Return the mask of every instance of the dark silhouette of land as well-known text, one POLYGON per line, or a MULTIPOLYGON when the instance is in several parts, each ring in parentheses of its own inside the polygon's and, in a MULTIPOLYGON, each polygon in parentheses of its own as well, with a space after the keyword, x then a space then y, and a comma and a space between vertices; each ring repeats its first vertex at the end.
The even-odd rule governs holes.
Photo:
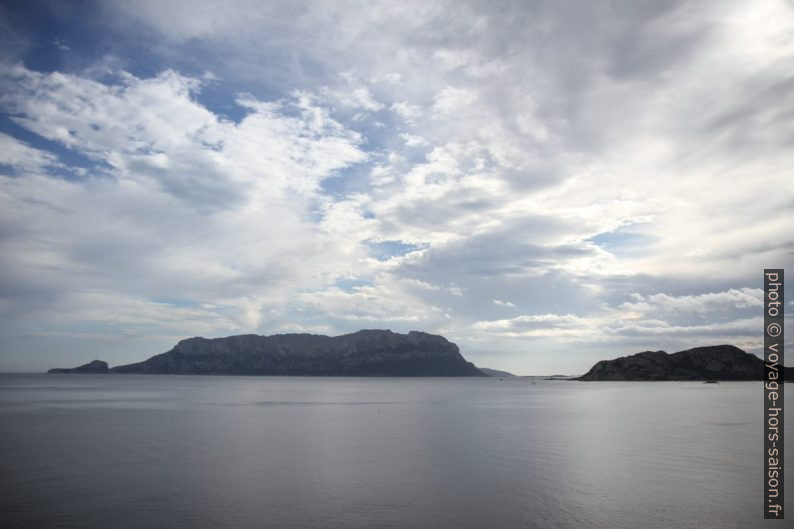
MULTIPOLYGON (((362 330, 354 333, 335 337, 309 334, 284 334, 268 336, 246 335, 209 339, 199 337, 182 340, 172 350, 154 356, 142 362, 114 367, 108 371, 105 363, 105 372, 128 374, 256 375, 325 376, 487 376, 461 355, 457 346, 441 336, 414 331, 405 334, 395 333, 388 330, 362 330)), ((82 373, 86 365, 72 370, 50 370, 56 373, 82 373)))
MULTIPOLYGON (((599 361, 584 375, 576 379, 582 381, 604 381, 701 380, 706 381, 729 380, 763 380, 765 376, 765 369, 763 360, 732 345, 717 345, 715 346, 699 347, 671 354, 661 351, 647 351, 616 359, 599 361)), ((790 381, 794 379, 794 368, 779 366, 780 380, 790 381)))

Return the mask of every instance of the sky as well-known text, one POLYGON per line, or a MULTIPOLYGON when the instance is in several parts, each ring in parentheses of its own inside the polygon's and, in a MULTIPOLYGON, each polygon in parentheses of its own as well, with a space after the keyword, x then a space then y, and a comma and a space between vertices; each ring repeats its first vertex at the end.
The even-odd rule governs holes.
POLYGON ((81 1, 0 1, 0 371, 39 371, 102 359, 113 365, 143 360, 188 337, 303 332, 336 335, 363 329, 417 330, 445 335, 475 364, 525 374, 581 374, 597 361, 647 350, 675 351, 728 342, 758 354, 763 347, 762 302, 763 268, 794 268, 794 1, 782 0, 733 1, 295 2, 151 0, 81 1))

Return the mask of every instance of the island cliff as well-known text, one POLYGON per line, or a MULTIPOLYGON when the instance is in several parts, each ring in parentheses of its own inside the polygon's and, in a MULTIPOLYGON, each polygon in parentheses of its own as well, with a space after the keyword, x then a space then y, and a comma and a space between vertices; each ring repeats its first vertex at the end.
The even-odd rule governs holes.
POLYGON ((243 335, 212 339, 192 338, 181 341, 170 351, 154 356, 145 361, 111 368, 112 373, 150 374, 262 375, 361 376, 487 376, 460 355, 458 347, 441 336, 412 331, 407 334, 394 333, 388 330, 363 330, 355 333, 335 337, 307 334, 286 334, 267 336, 243 335))
MULTIPOLYGON (((756 356, 731 345, 716 345, 718 346, 699 347, 671 354, 661 351, 647 351, 616 359, 599 361, 587 373, 575 380, 586 381, 641 381, 664 380, 762 380, 764 376, 764 361, 756 356)), ((794 381, 794 368, 781 366, 781 380, 794 381)))

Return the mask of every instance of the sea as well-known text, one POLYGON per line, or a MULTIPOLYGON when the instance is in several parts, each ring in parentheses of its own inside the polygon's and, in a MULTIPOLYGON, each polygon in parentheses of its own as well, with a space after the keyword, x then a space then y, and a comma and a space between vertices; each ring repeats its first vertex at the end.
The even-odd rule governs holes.
MULTIPOLYGON (((588 382, 515 378, 358 378, 0 374, 0 528, 341 528, 457 528, 716 528, 794 527, 789 521, 763 520, 763 387, 761 382, 588 382)), ((784 486, 794 498, 794 484, 789 471, 784 486)), ((789 439, 794 436, 788 417, 789 439)))

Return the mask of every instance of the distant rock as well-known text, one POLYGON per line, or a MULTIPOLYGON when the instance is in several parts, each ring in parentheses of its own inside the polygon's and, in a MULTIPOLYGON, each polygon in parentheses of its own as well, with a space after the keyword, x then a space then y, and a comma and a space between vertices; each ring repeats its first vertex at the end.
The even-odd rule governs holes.
POLYGON ((107 374, 111 372, 106 362, 99 360, 93 360, 93 361, 74 368, 55 368, 48 371, 49 374, 107 374))
POLYGON ((145 361, 112 368, 113 373, 147 374, 263 375, 330 376, 486 376, 480 370, 462 357, 457 346, 441 336, 414 331, 404 335, 386 330, 363 330, 355 333, 334 337, 309 334, 284 334, 268 336, 243 335, 212 339, 192 338, 181 341, 170 351, 154 356, 145 361))
POLYGON ((478 369, 488 376, 493 377, 501 378, 510 377, 514 377, 517 376, 509 372, 493 369, 481 367, 478 367, 478 369))
MULTIPOLYGON (((648 351, 612 360, 603 360, 596 363, 587 373, 575 380, 588 381, 634 381, 675 380, 679 381, 692 380, 762 380, 765 375, 764 361, 758 357, 731 345, 716 345, 718 346, 699 347, 671 354, 661 351, 648 351)), ((784 367, 782 372, 786 381, 794 380, 794 368, 784 367)))

